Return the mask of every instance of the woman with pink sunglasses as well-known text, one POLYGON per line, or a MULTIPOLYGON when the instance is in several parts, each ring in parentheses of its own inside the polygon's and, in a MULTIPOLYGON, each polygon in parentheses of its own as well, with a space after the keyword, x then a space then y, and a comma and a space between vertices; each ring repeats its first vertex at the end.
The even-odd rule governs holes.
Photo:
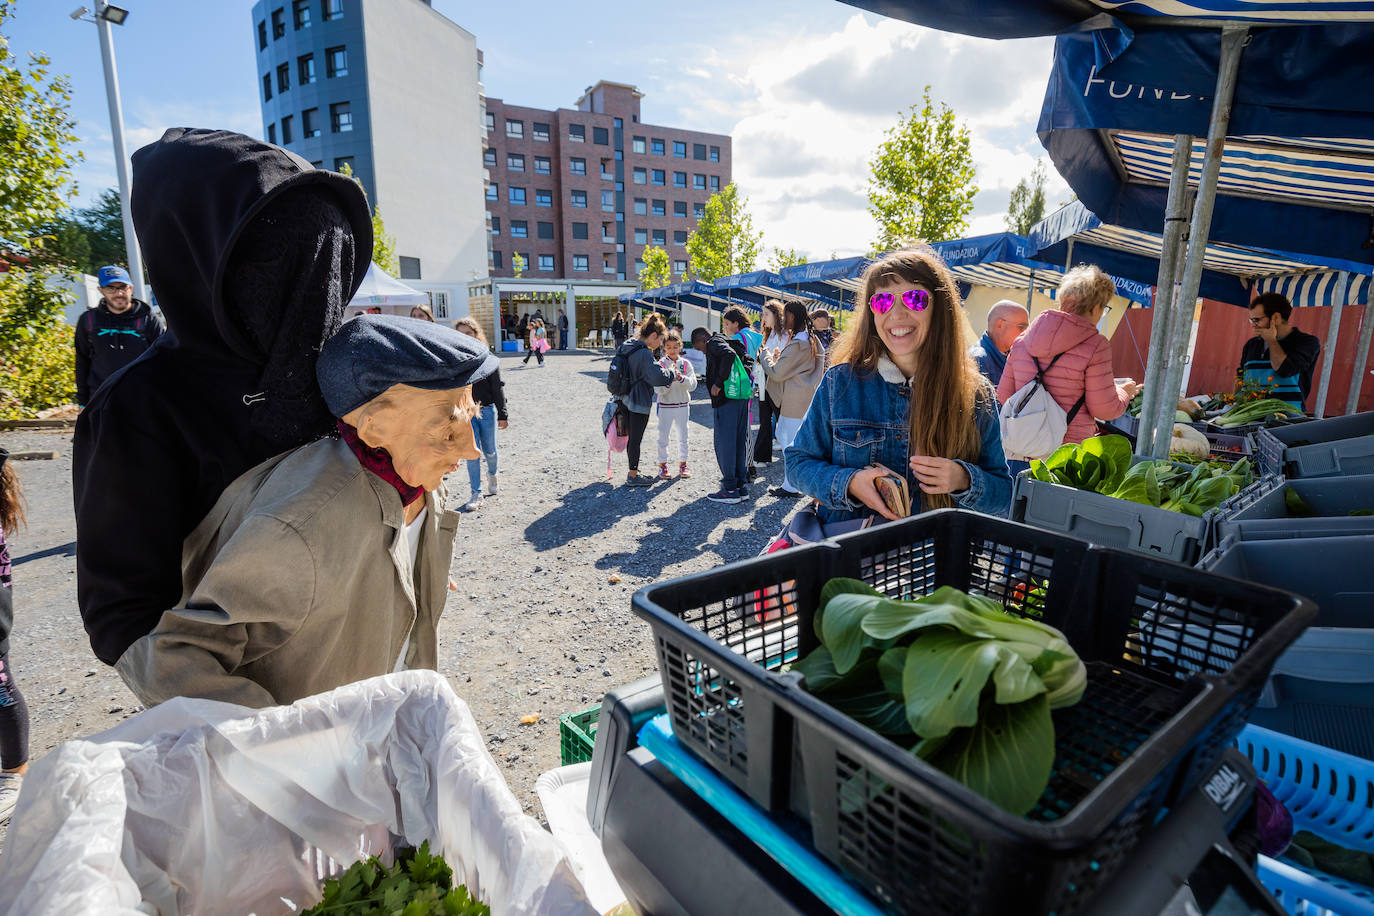
POLYGON ((891 472, 906 476, 914 511, 954 506, 1005 516, 1010 501, 1011 481, 1002 447, 996 395, 967 355, 959 298, 953 277, 933 249, 922 246, 894 252, 872 263, 863 275, 853 320, 830 348, 830 366, 813 398, 800 430, 784 455, 788 477, 804 493, 818 500, 817 512, 823 524, 876 515, 888 520, 896 517, 879 494, 875 480, 891 472))

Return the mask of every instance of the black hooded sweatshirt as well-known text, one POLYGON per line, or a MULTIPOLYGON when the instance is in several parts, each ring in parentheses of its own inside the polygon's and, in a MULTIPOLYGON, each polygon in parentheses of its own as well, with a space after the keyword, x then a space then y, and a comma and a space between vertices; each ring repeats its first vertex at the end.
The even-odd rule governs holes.
POLYGON ((74 441, 73 476, 77 531, 78 603, 95 655, 112 666, 129 645, 149 632, 182 595, 181 544, 233 479, 262 461, 322 436, 335 424, 318 390, 314 367, 323 341, 339 327, 345 306, 365 276, 372 248, 371 216, 361 186, 344 176, 320 170, 288 151, 236 133, 176 128, 134 154, 132 206, 135 228, 169 331, 142 356, 107 380, 78 419, 74 441))
POLYGON ((118 315, 109 309, 104 297, 97 306, 86 311, 78 320, 74 334, 75 370, 78 404, 85 406, 104 380, 135 359, 153 344, 163 332, 162 324, 146 303, 134 298, 130 307, 118 315))

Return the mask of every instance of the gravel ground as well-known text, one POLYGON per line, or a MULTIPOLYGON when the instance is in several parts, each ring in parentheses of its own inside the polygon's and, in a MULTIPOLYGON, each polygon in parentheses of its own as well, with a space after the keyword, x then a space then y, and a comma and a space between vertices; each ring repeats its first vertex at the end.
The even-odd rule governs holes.
MULTIPOLYGON (((693 405, 689 437, 693 479, 658 482, 651 488, 625 488, 625 456, 614 455, 614 478, 605 477, 605 444, 599 430, 608 355, 576 352, 549 356, 546 367, 522 369, 515 357, 501 361, 512 422, 499 434, 500 492, 461 522, 451 571, 459 590, 450 594, 440 632, 439 669, 470 705, 512 789, 531 814, 543 817, 533 787, 538 774, 560 765, 558 716, 600 702, 605 691, 656 671, 650 629, 629 610, 632 593, 643 585, 754 555, 799 503, 766 496, 766 487, 781 482, 781 461, 774 461, 746 504, 720 506, 703 498, 720 485, 711 445, 711 409, 702 389, 693 405), (520 718, 538 714, 535 725, 521 726, 520 718)), ((18 463, 27 502, 29 526, 9 539, 14 562, 15 622, 10 656, 32 718, 31 758, 37 759, 65 740, 100 732, 141 709, 118 676, 91 654, 76 606, 70 433, 0 431, 0 445, 16 450, 56 450, 58 459, 18 463)), ((449 477, 451 500, 461 505, 469 495, 466 471, 449 477)), ((656 420, 650 420, 642 469, 655 469, 656 420)))

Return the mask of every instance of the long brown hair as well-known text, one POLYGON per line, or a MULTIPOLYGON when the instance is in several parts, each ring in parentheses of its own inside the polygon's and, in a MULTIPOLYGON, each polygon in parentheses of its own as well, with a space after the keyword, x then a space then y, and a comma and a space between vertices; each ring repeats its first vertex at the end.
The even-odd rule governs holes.
POLYGON ((784 333, 783 316, 783 303, 776 299, 769 299, 762 305, 760 323, 760 331, 766 336, 774 334, 779 336, 784 333), (773 317, 773 327, 771 331, 765 327, 762 318, 765 314, 773 317))
POLYGON ((0 447, 0 528, 8 533, 12 533, 25 524, 24 500, 19 486, 17 474, 8 456, 8 451, 0 447))
MULTIPOLYGON (((951 273, 933 249, 923 245, 893 252, 871 264, 863 274, 852 324, 832 345, 830 365, 848 364, 858 373, 876 372, 879 358, 888 355, 879 335, 868 302, 876 288, 891 282, 925 286, 933 296, 926 336, 916 353, 916 373, 911 382, 910 436, 912 454, 958 459, 976 464, 982 448, 975 413, 976 404, 992 395, 966 351, 957 287, 951 273)), ((954 503, 949 494, 921 494, 924 509, 953 507, 954 503)))
POLYGON ((820 355, 819 343, 813 332, 812 319, 805 305, 801 302, 794 300, 788 302, 784 308, 784 319, 781 326, 782 331, 794 340, 801 332, 807 332, 809 344, 813 361, 820 355))
POLYGON ((476 337, 484 346, 489 346, 485 333, 478 321, 472 317, 466 316, 457 320, 453 324, 454 328, 462 332, 464 328, 468 329, 472 336, 476 337))

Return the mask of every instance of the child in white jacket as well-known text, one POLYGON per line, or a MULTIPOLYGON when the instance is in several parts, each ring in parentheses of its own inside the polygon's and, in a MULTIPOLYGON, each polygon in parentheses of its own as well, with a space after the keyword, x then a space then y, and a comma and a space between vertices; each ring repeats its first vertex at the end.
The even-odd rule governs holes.
POLYGON ((677 429, 679 460, 679 478, 692 477, 687 465, 688 452, 687 437, 691 395, 697 384, 697 379, 691 363, 682 356, 682 341, 679 331, 669 330, 664 342, 664 355, 658 364, 665 370, 674 373, 676 380, 669 386, 657 388, 659 479, 669 479, 668 460, 668 448, 670 433, 673 428, 677 429))

